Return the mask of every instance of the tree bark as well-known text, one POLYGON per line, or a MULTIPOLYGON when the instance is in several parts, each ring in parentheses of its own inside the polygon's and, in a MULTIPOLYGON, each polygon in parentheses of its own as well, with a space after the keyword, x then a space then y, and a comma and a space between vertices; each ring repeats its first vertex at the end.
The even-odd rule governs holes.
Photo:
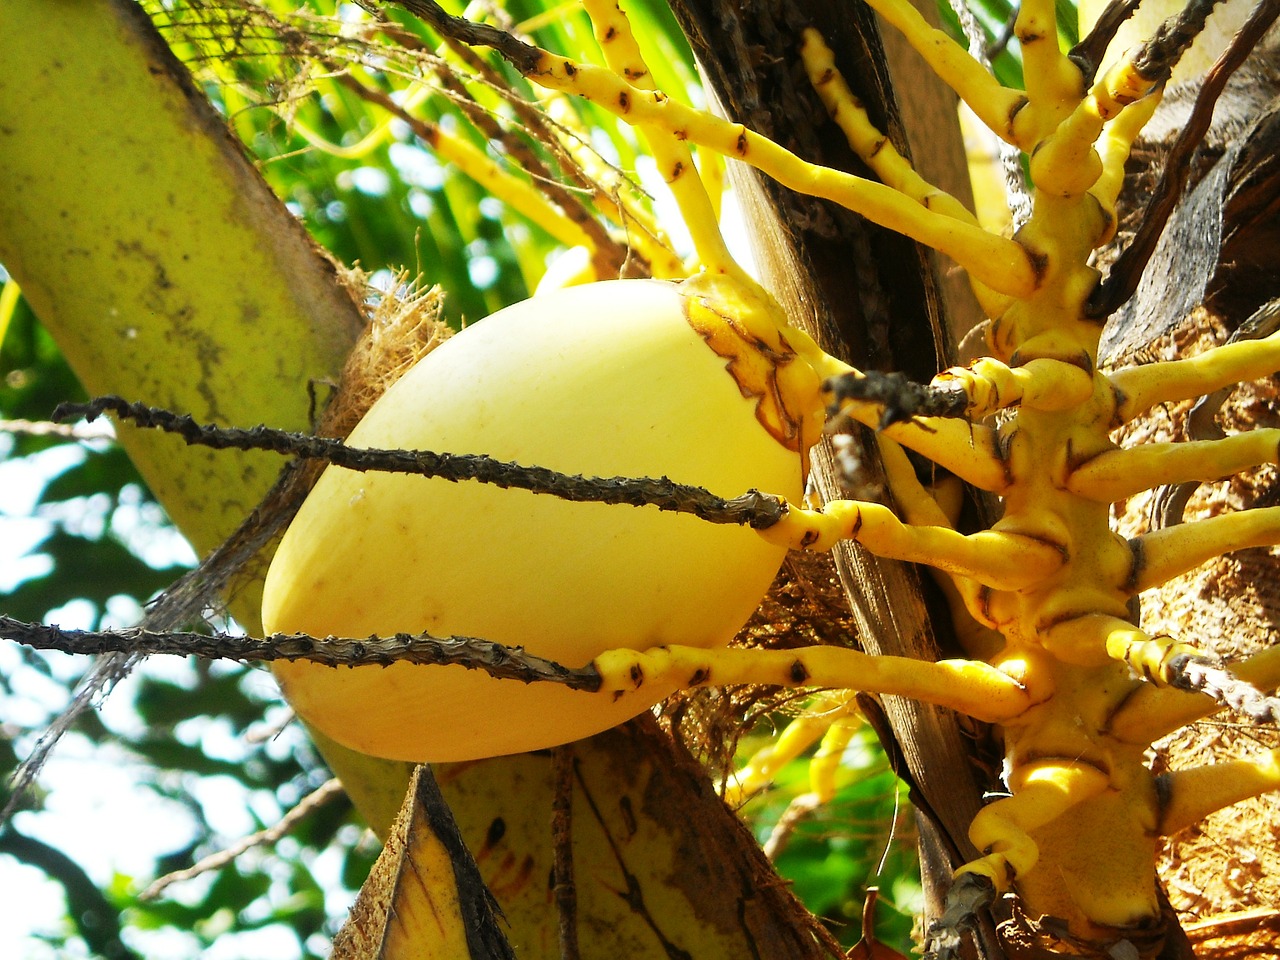
MULTIPOLYGON (((838 67, 873 119, 909 158, 913 139, 930 147, 918 152, 921 173, 966 201, 970 196, 953 95, 897 40, 890 60, 871 12, 863 3, 767 2, 744 5, 722 0, 677 0, 673 5, 723 111, 813 162, 869 176, 811 90, 798 60, 799 31, 815 25, 836 53, 838 67), (898 77, 910 77, 912 110, 901 111, 893 91, 898 77)), ((735 162, 732 179, 748 210, 755 252, 766 284, 796 322, 817 337, 824 349, 865 369, 900 370, 923 382, 953 362, 956 341, 980 319, 971 292, 953 282, 940 256, 831 204, 791 194, 735 162)), ((893 737, 889 755, 904 758, 922 823, 922 871, 931 914, 937 914, 953 869, 977 854, 966 839, 968 826, 981 803, 981 786, 975 781, 972 741, 951 712, 888 696, 883 703, 893 737)), ((934 659, 952 643, 945 608, 913 568, 874 557, 848 542, 832 551, 859 629, 857 640, 868 652, 934 659)), ((814 480, 824 500, 850 495, 826 444, 814 459, 814 480)), ((1002 956, 991 924, 980 930, 980 954, 987 957, 1002 956)), ((867 443, 867 458, 874 461, 873 444, 867 443)))

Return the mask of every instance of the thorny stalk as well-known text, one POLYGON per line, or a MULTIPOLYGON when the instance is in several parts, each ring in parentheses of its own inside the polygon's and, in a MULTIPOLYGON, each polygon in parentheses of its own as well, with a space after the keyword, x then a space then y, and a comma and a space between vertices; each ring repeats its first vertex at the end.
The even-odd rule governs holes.
POLYGON ((261 450, 333 464, 350 470, 404 473, 444 479, 455 482, 469 480, 555 496, 570 501, 653 507, 666 511, 691 514, 707 522, 746 525, 762 530, 778 522, 786 511, 785 499, 753 490, 727 500, 699 487, 674 482, 667 478, 588 477, 565 474, 550 469, 507 462, 484 455, 440 453, 425 451, 359 449, 333 438, 291 433, 262 426, 245 430, 197 423, 193 418, 109 395, 83 404, 61 404, 54 414, 55 421, 83 417, 90 421, 109 411, 138 425, 180 435, 187 443, 219 449, 261 450))
POLYGON ((428 634, 400 634, 362 638, 313 637, 306 634, 276 634, 264 638, 187 632, 160 632, 138 628, 102 631, 66 630, 50 625, 28 623, 0 614, 0 636, 40 649, 79 655, 124 654, 131 656, 173 655, 252 662, 305 660, 336 668, 363 665, 387 666, 398 661, 428 665, 459 665, 486 672, 495 677, 525 682, 551 682, 594 693, 602 683, 595 667, 571 668, 502 644, 473 637, 436 638, 428 634))
POLYGON ((1141 0, 1112 0, 1096 21, 1090 31, 1070 52, 1069 56, 1081 69, 1085 83, 1092 83, 1106 51, 1122 25, 1135 13, 1141 0))
MULTIPOLYGON (((1134 237, 1114 262, 1106 279, 1096 287, 1087 304, 1088 315, 1096 320, 1108 317, 1132 296, 1167 224, 1181 197, 1192 167, 1191 156, 1202 141, 1212 122, 1215 105, 1231 76, 1245 61, 1280 15, 1280 0, 1261 0, 1241 29, 1207 74, 1184 126, 1168 153, 1160 179, 1147 202, 1134 237)), ((1161 48, 1148 46, 1153 72, 1168 71, 1170 65, 1155 62, 1161 48)))

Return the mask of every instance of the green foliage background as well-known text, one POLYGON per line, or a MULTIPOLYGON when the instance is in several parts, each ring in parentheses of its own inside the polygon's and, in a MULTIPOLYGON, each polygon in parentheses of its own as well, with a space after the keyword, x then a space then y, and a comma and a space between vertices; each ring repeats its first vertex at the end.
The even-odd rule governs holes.
MULTIPOLYGON (((239 666, 150 662, 114 693, 105 711, 87 716, 66 739, 44 778, 0 836, 0 890, 39 891, 43 902, 64 897, 63 919, 47 925, 37 909, 7 927, 18 957, 321 956, 377 851, 344 798, 319 807, 284 840, 145 902, 137 894, 152 880, 271 825, 329 775, 278 701, 267 674, 239 666), (69 818, 133 805, 158 821, 150 844, 106 821, 68 828, 69 818), (107 802, 96 791, 128 781, 129 797, 107 802), (105 765, 119 776, 94 779, 105 765)), ((372 144, 365 137, 384 121, 363 101, 333 83, 307 84, 277 36, 237 30, 234 7, 192 0, 186 4, 149 4, 157 22, 250 151, 274 190, 338 261, 360 265, 384 289, 403 268, 447 290, 446 315, 455 326, 527 296, 557 248, 553 240, 455 171, 440 166, 399 122, 372 144), (299 128, 343 149, 316 150, 299 128)), ((0 610, 12 616, 84 627, 123 626, 137 620, 143 604, 194 562, 124 455, 112 442, 39 435, 11 425, 0 438, 0 610)), ((864 888, 878 881, 882 889, 879 936, 905 947, 918 895, 910 820, 893 774, 868 733, 851 749, 836 800, 797 828, 777 862, 815 913, 830 919, 847 943, 856 940, 864 888)), ((11 285, 0 299, 0 419, 41 422, 60 401, 83 399, 82 390, 52 341, 11 285)), ((6 779, 69 698, 87 664, 6 644, 0 651, 0 775, 6 779)), ((639 33, 651 45, 659 86, 697 99, 694 64, 667 8, 656 0, 628 6, 639 33)), ((527 0, 505 5, 514 22, 540 17, 535 37, 546 47, 585 56, 594 48, 588 26, 576 8, 527 0)), ((791 800, 808 789, 803 760, 785 769, 775 788, 744 810, 763 842, 791 800)), ((594 146, 626 172, 644 165, 632 132, 588 110, 594 146)), ((391 92, 407 87, 398 64, 366 65, 364 79, 391 92)), ((989 0, 977 12, 993 38, 1011 13, 1003 0, 989 0)), ((356 9, 330 0, 310 0, 302 15, 351 19, 356 9)), ((419 109, 427 118, 466 130, 447 101, 435 97, 419 109)), ((997 74, 1009 84, 1020 81, 1016 47, 997 58, 997 74)), ((337 29, 319 20, 295 19, 321 45, 333 41, 337 29)), ((1064 40, 1073 41, 1074 10, 1062 7, 1064 40)), ((285 18, 295 5, 271 0, 262 6, 285 18)))

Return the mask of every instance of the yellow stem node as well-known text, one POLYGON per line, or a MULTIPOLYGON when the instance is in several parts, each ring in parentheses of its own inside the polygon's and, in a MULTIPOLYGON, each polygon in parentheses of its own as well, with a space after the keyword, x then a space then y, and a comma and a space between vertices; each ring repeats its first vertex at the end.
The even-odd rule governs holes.
POLYGON ((1160 835, 1170 836, 1194 824, 1213 812, 1253 796, 1280 789, 1280 749, 1273 749, 1252 760, 1237 760, 1182 770, 1165 775, 1167 801, 1162 811, 1160 835))
POLYGON ((1277 462, 1280 445, 1280 428, 1267 428, 1214 440, 1143 444, 1139 447, 1109 450, 1075 468, 1067 481, 1067 487, 1074 494, 1097 502, 1114 503, 1159 485, 1222 479, 1250 467, 1277 462))
POLYGON ((935 385, 961 383, 970 399, 964 416, 976 421, 1013 406, 1049 412, 1074 409, 1089 399, 1093 391, 1093 376, 1078 365, 1050 358, 1037 358, 1015 368, 993 358, 982 358, 963 368, 951 368, 934 379, 935 385))
POLYGON ((599 654, 593 662, 602 678, 601 694, 626 694, 650 683, 663 688, 751 683, 796 687, 824 687, 904 696, 947 707, 986 722, 1003 722, 1022 714, 1031 703, 1022 685, 991 665, 967 660, 920 661, 903 657, 869 655, 856 650, 825 646, 786 650, 732 649, 711 650, 690 647, 668 646, 641 651, 618 649, 599 654))
POLYGON ((1124 663, 1137 675, 1159 686, 1167 686, 1171 680, 1171 672, 1175 658, 1186 656, 1203 656, 1202 652, 1193 646, 1164 635, 1153 637, 1125 622, 1113 618, 1091 617, 1086 620, 1110 620, 1110 628, 1106 633, 1106 652, 1111 659, 1124 663))
POLYGON ((1191 358, 1125 368, 1107 374, 1119 396, 1117 415, 1123 422, 1129 422, 1157 405, 1200 397, 1238 382, 1260 379, 1280 370, 1280 332, 1262 339, 1241 341, 1218 346, 1191 358))
POLYGON ((887 507, 874 503, 847 500, 830 502, 820 511, 791 508, 781 521, 759 533, 771 542, 793 549, 827 550, 843 539, 853 539, 880 557, 927 564, 997 589, 1014 591, 1030 587, 1056 572, 1066 560, 1056 547, 1029 537, 992 530, 965 535, 947 527, 907 525, 887 507))
POLYGON ((875 222, 947 254, 980 281, 1002 293, 1017 297, 1027 296, 1040 286, 1040 275, 1029 252, 1017 242, 988 234, 982 228, 930 211, 886 185, 838 171, 809 164, 781 146, 738 123, 729 122, 671 100, 661 93, 638 90, 607 70, 578 62, 544 51, 528 78, 547 87, 578 94, 632 124, 653 124, 731 158, 745 161, 789 189, 835 202, 875 222))

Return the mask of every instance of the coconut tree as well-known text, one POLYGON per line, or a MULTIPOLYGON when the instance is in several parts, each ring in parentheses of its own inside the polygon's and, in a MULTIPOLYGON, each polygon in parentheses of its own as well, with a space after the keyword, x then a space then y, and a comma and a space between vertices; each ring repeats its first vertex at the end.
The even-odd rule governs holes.
MULTIPOLYGON (((302 213, 335 255, 373 268, 416 261, 448 291, 445 311, 474 319, 529 291, 557 243, 582 252, 560 259, 560 275, 683 277, 682 249, 662 235, 638 184, 617 171, 644 165, 628 124, 609 119, 602 98, 576 112, 555 95, 531 107, 533 89, 464 43, 486 40, 520 68, 520 23, 546 47, 583 56, 593 47, 584 20, 515 9, 501 33, 471 34, 459 22, 433 21, 436 33, 397 9, 333 20, 246 3, 151 9, 155 25, 132 3, 82 3, 57 11, 18 5, 6 55, 6 202, 0 258, 91 394, 118 394, 226 427, 259 423, 341 437, 401 364, 429 352, 438 336, 435 299, 390 276, 377 293, 318 253, 280 198, 302 213), (400 343, 339 369, 361 330, 400 343), (316 421, 315 386, 337 380, 337 401, 316 421), (259 163, 248 162, 207 99, 210 94, 259 163), (271 122, 253 108, 275 100, 271 122)), ((486 956, 504 949, 501 936, 485 940, 487 896, 472 881, 480 875, 501 900, 518 954, 806 955, 829 951, 834 941, 784 889, 688 753, 690 746, 724 762, 724 729, 776 703, 745 695, 687 697, 668 709, 665 732, 651 716, 556 752, 437 768, 441 795, 419 774, 408 816, 396 826, 384 892, 368 894, 373 917, 410 916, 423 895, 459 914, 457 950, 486 956), (399 882, 407 861, 422 873, 441 837, 449 854, 421 891, 399 882), (475 853, 479 872, 451 841, 456 828, 475 853)), ((815 26, 837 52, 832 65, 867 106, 862 118, 890 137, 930 183, 963 197, 963 161, 947 91, 881 40, 867 11, 787 4, 748 11, 691 3, 673 9, 724 109, 756 132, 829 169, 885 175, 870 152, 819 119, 851 96, 822 102, 795 65, 802 28, 815 26), (891 92, 910 75, 913 94, 900 109, 891 92)), ((932 253, 900 236, 897 221, 874 226, 846 210, 739 178, 764 277, 794 323, 805 321, 827 352, 866 370, 896 370, 927 382, 979 318, 972 295, 932 253)), ((163 632, 183 627, 222 591, 249 632, 259 631, 257 593, 248 563, 285 525, 315 474, 297 466, 272 487, 278 465, 265 454, 186 449, 153 433, 122 428, 121 441, 155 494, 201 553, 215 558, 153 609, 150 624, 163 632)), ((793 559, 743 641, 776 646, 781 622, 844 646, 849 623, 867 652, 931 661, 960 642, 944 596, 907 567, 845 544, 834 564, 793 559)), ((972 749, 951 712, 890 696, 863 704, 917 803, 932 915, 938 916, 951 870, 979 856, 966 835, 987 783, 972 773, 972 749)), ((407 764, 360 755, 316 731, 319 748, 369 823, 386 836, 410 778, 407 764)), ((641 14, 636 33, 670 44, 648 60, 661 90, 685 90, 692 76, 664 11, 641 14)), ((813 478, 828 500, 850 476, 828 455, 817 460, 813 478)), ((1268 196, 1251 156, 1232 155, 1231 177, 1268 196)), ((1020 283, 954 246, 969 271, 995 285, 1020 283)), ((707 227, 682 201, 698 257, 709 264, 707 227)), ((993 956, 1004 950, 980 911, 976 949, 993 956)), ((980 527, 993 505, 976 496, 959 524, 980 527)), ((97 669, 107 679, 128 669, 119 654, 97 669)), ((1101 56, 1097 38, 1077 49, 1082 61, 1101 56)), ((679 180, 664 156, 654 147, 663 180, 679 180)), ((394 924, 373 945, 396 951, 394 924)), ((1164 950, 1168 925, 1141 949, 1164 950)), ((716 160, 702 153, 703 179, 712 180, 716 160)), ((350 931, 339 949, 369 949, 350 931)), ((889 425, 882 399, 871 424, 889 425)), ((429 20, 434 5, 405 4, 429 20)))

